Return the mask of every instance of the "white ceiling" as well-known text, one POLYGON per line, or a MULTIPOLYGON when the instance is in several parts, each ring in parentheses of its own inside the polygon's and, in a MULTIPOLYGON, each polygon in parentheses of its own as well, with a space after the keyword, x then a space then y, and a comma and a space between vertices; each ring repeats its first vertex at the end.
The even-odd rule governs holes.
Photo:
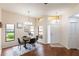
POLYGON ((0 2, 0 7, 3 9, 14 12, 24 15, 28 15, 28 11, 29 9, 30 13, 29 15, 35 17, 46 15, 51 15, 48 13, 55 14, 57 11, 58 13, 61 12, 60 15, 62 12, 60 11, 65 11, 63 10, 67 9, 71 7, 74 7, 79 4, 62 4, 56 3, 58 4, 54 3, 49 3, 46 5, 42 3, 3 3, 5 4, 1 3, 0 2), (50 12, 53 11, 52 13, 50 12))

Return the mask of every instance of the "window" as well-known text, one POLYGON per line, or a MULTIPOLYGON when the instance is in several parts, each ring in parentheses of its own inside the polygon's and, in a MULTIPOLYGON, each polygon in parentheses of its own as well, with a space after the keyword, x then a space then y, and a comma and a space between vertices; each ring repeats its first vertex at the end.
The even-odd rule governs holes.
POLYGON ((34 27, 32 22, 28 22, 28 21, 24 23, 24 31, 28 33, 30 36, 34 36, 34 27))
POLYGON ((5 38, 7 42, 12 41, 14 41, 15 37, 15 33, 14 24, 6 24, 5 33, 6 38, 5 38))
POLYGON ((30 32, 33 37, 34 34, 34 26, 30 25, 30 32))
POLYGON ((42 40, 43 36, 43 26, 39 26, 39 38, 41 38, 42 40))

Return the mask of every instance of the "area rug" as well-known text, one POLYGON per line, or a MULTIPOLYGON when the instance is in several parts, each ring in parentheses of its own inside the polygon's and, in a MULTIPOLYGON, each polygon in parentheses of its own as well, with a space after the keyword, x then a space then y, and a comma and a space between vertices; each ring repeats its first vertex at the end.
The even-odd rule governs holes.
POLYGON ((29 44, 27 44, 27 48, 26 50, 22 44, 21 46, 21 50, 18 45, 18 48, 17 46, 12 48, 12 50, 6 51, 5 55, 3 56, 19 56, 23 54, 27 53, 35 49, 35 47, 29 44), (9 53, 10 53, 10 54, 9 55, 9 53))

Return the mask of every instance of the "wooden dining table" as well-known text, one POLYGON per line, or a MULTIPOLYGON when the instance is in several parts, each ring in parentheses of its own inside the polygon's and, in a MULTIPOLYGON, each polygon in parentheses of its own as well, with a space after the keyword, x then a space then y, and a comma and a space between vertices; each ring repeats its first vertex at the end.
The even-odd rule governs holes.
POLYGON ((24 46, 27 50, 27 48, 26 44, 30 42, 30 40, 34 37, 27 36, 23 36, 22 38, 24 42, 24 46))

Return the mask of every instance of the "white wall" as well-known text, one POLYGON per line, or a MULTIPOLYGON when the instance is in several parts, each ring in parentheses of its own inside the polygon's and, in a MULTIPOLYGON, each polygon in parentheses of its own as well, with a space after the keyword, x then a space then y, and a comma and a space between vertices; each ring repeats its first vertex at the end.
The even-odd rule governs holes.
MULTIPOLYGON (((2 51, 1 42, 1 27, 0 30, 0 56, 1 54, 1 49, 2 51)), ((1 7, 0 9, 0 23, 1 21, 1 7)))
POLYGON ((62 45, 68 48, 68 33, 67 35, 68 31, 68 14, 69 16, 68 11, 66 11, 62 16, 61 29, 62 33, 61 31, 61 36, 62 38, 60 42, 62 45))
POLYGON ((0 30, 0 56, 1 54, 1 49, 2 51, 1 42, 1 27, 0 30))
POLYGON ((18 44, 17 38, 19 37, 20 38, 24 35, 26 35, 25 31, 24 33, 24 28, 20 29, 17 28, 17 23, 23 23, 27 21, 28 21, 34 22, 33 23, 35 26, 34 21, 35 23, 35 18, 32 18, 31 16, 30 20, 28 20, 28 17, 21 15, 11 12, 4 10, 2 10, 2 21, 3 25, 2 30, 2 48, 4 48, 16 45, 18 44), (15 24, 15 40, 10 42, 5 42, 5 24, 10 24, 8 23, 12 24, 10 23, 15 24))

